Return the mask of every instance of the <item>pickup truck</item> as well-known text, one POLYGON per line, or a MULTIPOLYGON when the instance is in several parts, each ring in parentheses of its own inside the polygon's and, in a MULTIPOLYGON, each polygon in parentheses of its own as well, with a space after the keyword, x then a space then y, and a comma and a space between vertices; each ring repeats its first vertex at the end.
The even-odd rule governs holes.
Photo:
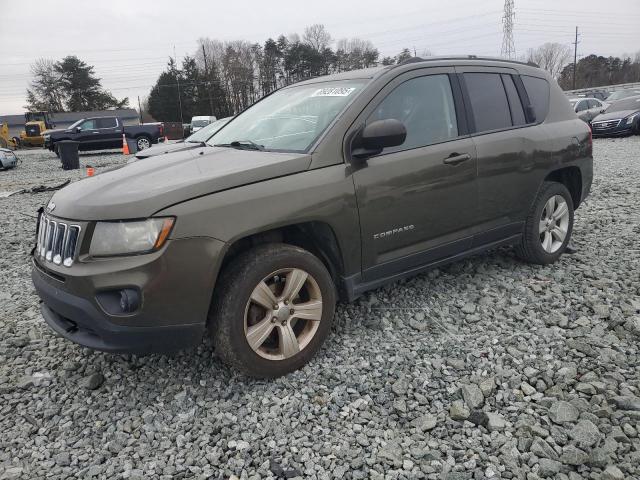
POLYGON ((126 138, 135 139, 138 151, 149 147, 164 136, 162 124, 128 125, 124 125, 119 117, 107 117, 85 118, 79 120, 66 129, 44 131, 44 147, 57 153, 56 143, 63 140, 72 140, 80 142, 78 149, 82 151, 120 148, 122 145, 122 135, 124 134, 126 138))

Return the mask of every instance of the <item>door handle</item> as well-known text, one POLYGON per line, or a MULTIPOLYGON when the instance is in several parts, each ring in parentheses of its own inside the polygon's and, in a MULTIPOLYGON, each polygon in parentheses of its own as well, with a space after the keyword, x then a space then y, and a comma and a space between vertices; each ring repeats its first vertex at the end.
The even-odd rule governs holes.
POLYGON ((453 153, 442 161, 445 164, 452 165, 456 165, 463 162, 468 160, 471 158, 469 154, 465 153, 463 154, 453 153))

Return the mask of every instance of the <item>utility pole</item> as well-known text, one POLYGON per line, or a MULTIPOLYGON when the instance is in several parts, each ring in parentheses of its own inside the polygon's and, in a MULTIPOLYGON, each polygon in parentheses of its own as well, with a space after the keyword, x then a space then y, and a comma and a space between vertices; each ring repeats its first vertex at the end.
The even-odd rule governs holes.
POLYGON ((138 99, 139 110, 140 124, 144 124, 142 110, 141 105, 140 98, 138 95, 137 99, 138 99))
POLYGON ((505 0, 503 18, 503 38, 501 50, 501 58, 514 59, 516 55, 513 34, 513 24, 515 15, 514 6, 514 0, 505 0))
POLYGON ((574 51, 573 75, 573 90, 577 89, 576 88, 576 82, 577 60, 577 46, 579 42, 578 41, 578 26, 576 26, 575 34, 574 51))
POLYGON ((210 115, 213 115, 213 103, 211 93, 211 79, 209 76, 209 72, 207 58, 204 43, 202 45, 202 51, 204 60, 205 70, 205 75, 207 79, 205 83, 208 92, 209 106, 210 110, 209 111, 210 115))
MULTIPOLYGON (((181 125, 183 125, 184 124, 182 107, 181 96, 180 87, 179 74, 179 70, 176 68, 176 72, 177 90, 178 96, 179 110, 181 125)), ((177 67, 177 57, 176 55, 175 44, 173 48, 174 52, 174 59, 176 63, 176 67, 177 67)), ((183 132, 183 138, 184 136, 184 128, 180 128, 183 132)))

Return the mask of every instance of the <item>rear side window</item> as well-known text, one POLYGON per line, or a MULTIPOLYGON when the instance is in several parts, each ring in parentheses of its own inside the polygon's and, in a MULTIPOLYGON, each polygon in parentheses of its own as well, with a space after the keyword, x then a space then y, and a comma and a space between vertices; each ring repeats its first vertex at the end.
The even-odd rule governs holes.
POLYGON ((523 82, 529 98, 529 100, 534 110, 536 117, 536 122, 542 122, 547 116, 549 108, 549 104, 550 86, 546 79, 522 75, 521 78, 523 82))
POLYGON ((473 115, 475 122, 476 132, 481 132, 491 130, 508 128, 512 126, 511 115, 506 93, 500 75, 491 73, 464 73, 464 79, 470 99, 473 115))
POLYGON ((503 74, 502 77, 503 82, 507 95, 511 112, 512 122, 515 126, 525 125, 526 121, 523 106, 512 77, 511 75, 503 74))
POLYGON ((117 126, 117 122, 115 118, 99 118, 101 119, 97 119, 98 127, 96 128, 113 128, 117 126))
POLYGON ((449 140, 458 137, 457 121, 453 96, 448 75, 431 75, 413 78, 402 83, 385 97, 367 119, 367 123, 377 120, 396 118, 405 125, 407 132, 405 142, 400 146, 384 149, 385 153, 421 147, 449 140))
POLYGON ((588 105, 590 109, 592 108, 596 108, 600 106, 599 102, 597 100, 591 99, 589 100, 588 101, 588 105))

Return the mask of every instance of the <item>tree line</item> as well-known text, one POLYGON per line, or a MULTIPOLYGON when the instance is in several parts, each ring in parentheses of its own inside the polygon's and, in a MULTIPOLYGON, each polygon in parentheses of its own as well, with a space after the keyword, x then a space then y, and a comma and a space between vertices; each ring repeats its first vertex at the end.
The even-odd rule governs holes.
MULTIPOLYGON (((370 41, 357 38, 341 39, 335 42, 322 24, 316 24, 305 28, 303 34, 281 35, 276 38, 269 38, 262 44, 241 41, 223 41, 207 38, 198 39, 199 47, 191 56, 184 57, 180 69, 172 57, 152 89, 146 102, 149 113, 156 119, 162 121, 180 121, 180 102, 182 106, 182 120, 187 121, 194 115, 214 115, 219 118, 237 114, 262 97, 283 86, 317 76, 376 66, 379 62, 379 52, 370 41), (180 98, 178 98, 178 83, 180 87, 180 98)), ((406 58, 408 50, 406 49, 395 57, 386 57, 379 63, 390 64, 406 58)))
POLYGON ((556 43, 546 43, 535 49, 530 49, 525 60, 535 63, 550 73, 552 77, 556 79, 563 90, 599 87, 618 84, 640 82, 640 51, 635 54, 633 59, 627 55, 622 58, 610 56, 606 57, 593 54, 584 57, 576 62, 575 87, 574 86, 574 73, 573 52, 567 45, 556 43))
POLYGON ((103 89, 100 79, 96 77, 93 67, 89 65, 75 56, 68 56, 58 61, 42 58, 37 60, 30 67, 33 78, 27 90, 27 103, 25 107, 30 111, 45 111, 56 112, 102 110, 112 108, 122 108, 128 106, 128 97, 118 101, 110 92, 103 89))

